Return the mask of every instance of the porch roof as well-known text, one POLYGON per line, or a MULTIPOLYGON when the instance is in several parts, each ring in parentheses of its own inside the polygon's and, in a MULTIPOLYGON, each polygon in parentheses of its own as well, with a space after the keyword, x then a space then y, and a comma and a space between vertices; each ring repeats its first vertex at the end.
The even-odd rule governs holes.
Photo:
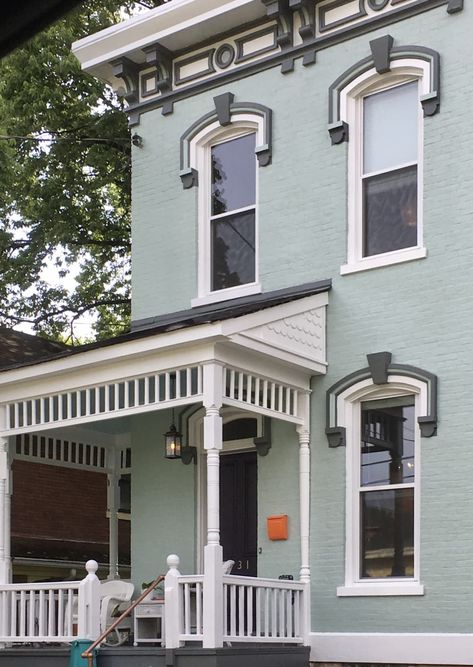
POLYGON ((135 329, 124 335, 45 358, 33 365, 25 363, 3 369, 0 376, 0 435, 28 433, 84 424, 197 403, 210 404, 218 403, 303 425, 307 419, 304 395, 308 396, 311 375, 326 373, 326 309, 331 281, 322 281, 215 306, 184 311, 146 322, 135 323, 135 329))
MULTIPOLYGON (((194 308, 132 322, 131 331, 112 338, 74 347, 70 347, 23 333, 9 330, 4 339, 0 341, 0 373, 17 368, 39 364, 98 349, 189 327, 221 321, 253 313, 319 293, 328 292, 331 288, 331 278, 288 288, 270 291, 265 293, 234 299, 220 303, 194 308), (19 351, 20 338, 23 351, 19 351), (24 352, 31 349, 31 354, 24 352), (10 353, 6 350, 8 345, 10 353)), ((4 332, 0 329, 0 337, 4 337, 4 332)))

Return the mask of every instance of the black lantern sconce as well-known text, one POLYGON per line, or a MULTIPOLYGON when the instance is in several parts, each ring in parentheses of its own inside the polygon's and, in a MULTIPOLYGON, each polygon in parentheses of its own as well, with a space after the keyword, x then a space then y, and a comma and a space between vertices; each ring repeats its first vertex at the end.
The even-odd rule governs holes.
POLYGON ((170 427, 169 431, 164 434, 165 442, 165 458, 170 459, 180 459, 182 455, 182 434, 178 431, 173 423, 170 427))
MULTIPOLYGON (((165 444, 165 458, 172 460, 180 459, 184 465, 188 465, 193 462, 197 463, 197 451, 196 447, 187 446, 183 446, 183 437, 180 428, 175 428, 174 409, 172 411, 172 423, 169 429, 169 431, 164 434, 165 444)), ((180 427, 183 415, 186 410, 178 416, 178 426, 180 427)))

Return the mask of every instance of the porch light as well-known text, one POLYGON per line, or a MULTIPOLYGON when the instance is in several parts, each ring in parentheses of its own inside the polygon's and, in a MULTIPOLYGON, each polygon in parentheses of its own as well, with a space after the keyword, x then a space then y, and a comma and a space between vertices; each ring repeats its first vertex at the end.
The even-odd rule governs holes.
POLYGON ((169 431, 164 434, 165 442, 165 458, 170 459, 180 459, 182 455, 182 434, 178 432, 173 422, 173 424, 170 427, 169 431))

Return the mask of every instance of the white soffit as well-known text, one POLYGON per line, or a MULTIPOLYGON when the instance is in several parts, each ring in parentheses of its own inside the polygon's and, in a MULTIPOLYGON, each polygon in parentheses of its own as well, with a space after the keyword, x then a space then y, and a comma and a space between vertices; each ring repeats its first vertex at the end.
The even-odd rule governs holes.
POLYGON ((117 81, 113 76, 109 62, 124 56, 137 63, 145 63, 145 56, 142 49, 157 42, 172 52, 177 52, 213 37, 217 34, 241 27, 243 24, 263 18, 266 14, 263 3, 259 0, 172 0, 162 6, 149 10, 130 19, 73 43, 72 50, 80 62, 84 70, 115 85, 117 81))

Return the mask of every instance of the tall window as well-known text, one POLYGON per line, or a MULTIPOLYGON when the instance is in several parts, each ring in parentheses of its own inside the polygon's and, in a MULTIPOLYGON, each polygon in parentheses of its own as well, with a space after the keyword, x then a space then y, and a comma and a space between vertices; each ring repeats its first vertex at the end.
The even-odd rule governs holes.
POLYGON ((374 385, 371 380, 363 380, 351 386, 337 398, 340 426, 345 426, 347 447, 346 472, 347 485, 346 558, 345 585, 338 588, 337 593, 342 596, 371 595, 422 595, 423 591, 419 573, 420 525, 420 431, 417 419, 419 415, 427 412, 427 386, 425 382, 411 377, 390 375, 388 385, 374 385))
POLYGON ((363 100, 363 165, 361 177, 362 181, 363 251, 364 257, 393 251, 417 245, 417 230, 418 206, 417 187, 418 131, 420 107, 417 81, 408 83, 366 96, 363 100))
POLYGON ((378 400, 361 403, 361 427, 359 453, 360 550, 360 578, 414 577, 414 502, 415 466, 415 417, 414 397, 408 396, 384 401, 378 400))
POLYGON ((341 119, 349 126, 348 157, 348 222, 347 263, 340 268, 343 274, 426 257, 426 250, 423 244, 422 198, 423 148, 423 109, 421 101, 429 89, 429 69, 425 62, 411 60, 396 60, 391 63, 391 72, 379 75, 374 69, 366 71, 340 92, 341 119))
POLYGON ((211 184, 210 229, 209 239, 210 245, 210 276, 212 292, 255 282, 256 273, 255 262, 255 248, 256 158, 255 154, 256 136, 254 132, 213 145, 210 152, 211 184))

